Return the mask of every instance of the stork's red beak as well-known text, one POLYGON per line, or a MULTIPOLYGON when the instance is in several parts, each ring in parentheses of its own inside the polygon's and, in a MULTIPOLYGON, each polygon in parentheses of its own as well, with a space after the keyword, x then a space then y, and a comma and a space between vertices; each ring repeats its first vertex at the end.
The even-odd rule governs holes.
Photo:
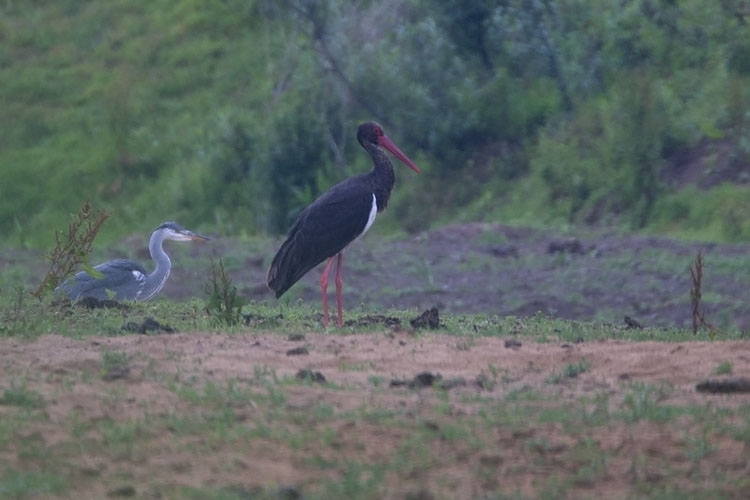
POLYGON ((383 134, 378 137, 378 142, 380 146, 385 148, 393 154, 400 160, 417 173, 421 173, 421 171, 412 160, 411 160, 390 140, 387 136, 383 134))

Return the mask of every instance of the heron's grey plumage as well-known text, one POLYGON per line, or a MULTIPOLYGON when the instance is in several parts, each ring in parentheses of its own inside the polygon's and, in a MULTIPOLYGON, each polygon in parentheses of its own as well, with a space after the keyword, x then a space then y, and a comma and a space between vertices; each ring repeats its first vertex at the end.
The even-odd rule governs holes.
POLYGON ((70 300, 78 300, 90 297, 102 300, 107 299, 144 301, 153 298, 165 285, 171 270, 171 260, 162 247, 165 240, 181 241, 206 240, 209 239, 186 229, 175 222, 170 221, 162 223, 152 234, 149 243, 150 254, 156 265, 152 272, 148 273, 145 268, 136 262, 124 259, 117 259, 100 264, 93 268, 103 277, 95 277, 82 270, 59 286, 58 290, 64 292, 70 300))

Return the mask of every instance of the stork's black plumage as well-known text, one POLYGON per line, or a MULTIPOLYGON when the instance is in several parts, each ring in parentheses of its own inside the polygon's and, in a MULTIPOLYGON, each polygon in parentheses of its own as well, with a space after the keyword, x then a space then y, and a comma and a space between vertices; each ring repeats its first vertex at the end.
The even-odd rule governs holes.
POLYGON ((378 213, 386 207, 395 183, 395 176, 393 166, 387 155, 381 148, 385 148, 419 174, 419 168, 385 135, 381 126, 371 121, 359 125, 357 136, 359 143, 370 155, 375 166, 372 171, 344 180, 319 197, 301 212, 290 229, 286 239, 275 256, 268 272, 267 281, 269 288, 274 291, 277 298, 281 296, 311 269, 328 258, 328 262, 320 280, 323 295, 324 325, 328 325, 327 294, 328 277, 333 257, 338 256, 336 280, 338 315, 338 325, 342 326, 341 272, 343 251, 349 244, 368 230, 378 213))

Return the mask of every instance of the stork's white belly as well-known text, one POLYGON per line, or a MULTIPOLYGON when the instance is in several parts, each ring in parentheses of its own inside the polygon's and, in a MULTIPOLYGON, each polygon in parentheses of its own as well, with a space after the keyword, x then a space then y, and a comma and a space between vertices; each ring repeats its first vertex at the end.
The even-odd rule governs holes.
POLYGON ((377 202, 374 192, 372 195, 372 203, 371 208, 366 225, 360 236, 363 236, 369 229, 372 225, 376 217, 377 213, 377 202))

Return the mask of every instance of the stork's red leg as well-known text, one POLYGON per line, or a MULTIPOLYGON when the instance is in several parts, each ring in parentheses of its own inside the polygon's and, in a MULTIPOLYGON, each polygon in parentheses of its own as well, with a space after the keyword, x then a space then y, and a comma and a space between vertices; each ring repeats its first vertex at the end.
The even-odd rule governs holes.
POLYGON ((343 327, 343 307, 342 290, 343 284, 342 275, 343 255, 343 251, 338 253, 337 263, 337 267, 335 279, 337 301, 338 317, 338 324, 339 328, 343 327))
POLYGON ((320 285, 322 293, 323 315, 323 326, 328 328, 329 321, 328 304, 327 293, 328 281, 328 277, 333 261, 333 257, 328 259, 328 260, 320 279, 320 285))

